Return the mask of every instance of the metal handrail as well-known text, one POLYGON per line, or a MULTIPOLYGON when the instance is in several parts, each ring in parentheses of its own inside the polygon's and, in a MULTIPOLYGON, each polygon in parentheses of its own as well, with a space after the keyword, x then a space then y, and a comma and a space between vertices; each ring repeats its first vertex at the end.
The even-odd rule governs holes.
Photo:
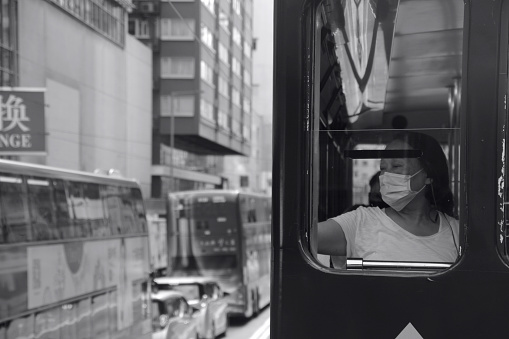
POLYGON ((379 270, 396 269, 419 270, 424 270, 431 269, 435 270, 440 269, 448 269, 454 264, 452 263, 421 262, 395 261, 385 261, 369 260, 365 260, 361 258, 348 258, 346 264, 346 268, 352 270, 379 270))

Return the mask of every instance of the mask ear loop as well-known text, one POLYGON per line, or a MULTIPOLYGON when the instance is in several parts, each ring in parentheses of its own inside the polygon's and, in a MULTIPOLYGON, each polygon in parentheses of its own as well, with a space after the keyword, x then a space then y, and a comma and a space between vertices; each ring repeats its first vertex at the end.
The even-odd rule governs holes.
MULTIPOLYGON (((455 248, 457 252, 458 257, 461 255, 460 250, 459 250, 456 242, 454 233, 451 225, 449 222, 447 217, 445 213, 444 212, 444 217, 448 224, 451 232, 455 248)), ((430 183, 434 204, 435 208, 437 206, 432 183, 430 183)), ((437 219, 438 217, 438 209, 437 211, 437 219)))

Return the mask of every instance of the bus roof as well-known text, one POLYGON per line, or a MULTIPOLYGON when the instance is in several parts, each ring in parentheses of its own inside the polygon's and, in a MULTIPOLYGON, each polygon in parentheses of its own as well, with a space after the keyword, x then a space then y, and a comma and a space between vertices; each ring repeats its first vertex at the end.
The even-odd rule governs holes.
POLYGON ((110 184, 115 183, 137 187, 138 183, 135 179, 118 177, 92 173, 48 166, 22 162, 6 160, 1 159, 0 162, 0 172, 25 175, 42 176, 52 178, 63 179, 87 182, 110 184))

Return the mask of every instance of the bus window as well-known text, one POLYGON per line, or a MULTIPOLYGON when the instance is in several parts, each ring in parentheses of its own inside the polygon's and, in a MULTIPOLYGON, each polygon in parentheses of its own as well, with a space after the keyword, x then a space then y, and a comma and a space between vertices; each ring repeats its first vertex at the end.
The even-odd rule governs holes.
POLYGON ((83 188, 84 190, 84 184, 77 182, 70 182, 68 186, 69 192, 69 198, 72 204, 72 208, 74 220, 74 224, 76 228, 78 238, 79 237, 87 237, 91 235, 90 224, 89 226, 88 220, 86 204, 84 197, 83 188))
POLYGON ((26 197, 26 192, 24 187, 22 178, 17 176, 12 176, 2 175, 0 178, 0 199, 2 211, 1 226, 1 237, 0 242, 8 243, 17 242, 21 242, 30 240, 29 223, 29 215, 26 197))
POLYGON ((105 214, 100 194, 99 185, 95 184, 84 184, 84 197, 87 214, 88 221, 91 227, 92 236, 97 237, 112 235, 110 229, 107 225, 105 214))
POLYGON ((121 188, 121 208, 123 227, 124 233, 130 234, 139 232, 137 225, 138 225, 138 219, 135 215, 136 211, 135 211, 131 197, 131 193, 129 188, 121 188))
POLYGON ((91 319, 92 329, 92 337, 99 339, 109 339, 109 326, 108 319, 109 321, 108 312, 108 294, 104 294, 92 298, 92 315, 91 319))
POLYGON ((72 206, 71 202, 68 198, 65 187, 64 181, 60 180, 53 180, 53 189, 55 205, 56 223, 62 239, 66 239, 75 237, 76 233, 70 213, 72 206))
POLYGON ((137 227, 140 233, 141 232, 147 232, 147 224, 144 205, 141 191, 137 188, 131 188, 131 198, 133 202, 134 206, 135 214, 138 220, 137 227))
POLYGON ((122 231, 122 227, 121 199, 120 195, 119 188, 114 186, 106 186, 102 192, 102 196, 103 202, 106 208, 108 221, 108 226, 109 224, 111 230, 111 234, 115 235, 125 233, 122 231))
POLYGON ((56 225, 55 204, 53 197, 52 187, 49 180, 41 178, 28 178, 27 182, 30 212, 31 216, 32 234, 34 240, 49 240, 58 239, 61 238, 56 225))

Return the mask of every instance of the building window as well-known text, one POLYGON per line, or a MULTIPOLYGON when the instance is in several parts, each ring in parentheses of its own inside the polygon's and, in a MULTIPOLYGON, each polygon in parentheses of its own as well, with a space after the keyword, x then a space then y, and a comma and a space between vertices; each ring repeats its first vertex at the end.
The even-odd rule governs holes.
POLYGON ((213 86, 213 70, 203 59, 201 62, 201 79, 206 82, 210 85, 213 86))
POLYGON ((236 120, 237 119, 232 119, 232 133, 236 136, 241 137, 241 125, 240 121, 236 120))
POLYGON ((177 96, 165 95, 161 95, 161 108, 160 117, 172 117, 172 110, 175 117, 194 117, 194 109, 195 95, 181 95, 177 96), (173 100, 173 108, 172 105, 172 98, 173 100))
POLYGON ((229 34, 230 33, 229 24, 230 26, 230 21, 228 16, 224 11, 220 10, 219 15, 219 23, 222 28, 229 34))
POLYGON ((178 78, 189 79, 194 78, 195 72, 195 61, 194 57, 161 57, 161 77, 166 78, 178 78))
POLYGON ((228 120, 228 116, 227 113, 222 110, 218 110, 218 123, 220 127, 226 130, 229 130, 228 120))
POLYGON ((17 0, 2 0, 0 10, 0 25, 1 29, 0 40, 0 86, 4 86, 13 87, 18 85, 18 66, 17 25, 17 0))
POLYGON ((246 121, 244 121, 243 129, 243 133, 242 137, 246 140, 249 140, 250 138, 250 130, 249 125, 246 124, 246 121))
POLYGON ((232 30, 233 34, 233 39, 234 43, 236 43, 240 48, 242 47, 241 40, 241 35, 239 30, 235 27, 234 26, 232 30))
POLYGON ((49 0, 53 3, 72 15, 117 44, 124 46, 125 42, 125 26, 126 8, 122 7, 119 1, 109 0, 103 0, 99 1, 95 0, 73 0, 69 1, 55 0, 49 0))
POLYGON ((244 98, 243 101, 243 108, 244 112, 249 113, 250 111, 251 102, 248 98, 244 98))
POLYGON ((241 75, 241 65, 239 61, 239 60, 234 57, 232 57, 232 70, 234 74, 240 77, 241 75))
POLYGON ((240 94, 238 90, 234 88, 232 88, 232 103, 239 107, 241 107, 240 100, 240 94))
POLYGON ((210 12, 215 15, 215 0, 201 0, 201 1, 210 12))
POLYGON ((202 98, 200 101, 200 112, 201 118, 214 122, 213 109, 213 105, 202 98))
POLYGON ((221 43, 218 44, 219 55, 219 59, 227 65, 229 65, 229 52, 227 48, 221 43))
POLYGON ((249 86, 251 85, 251 77, 249 71, 246 69, 245 68, 243 73, 244 77, 244 83, 249 86))
POLYGON ((218 89, 219 93, 228 98, 229 98, 229 87, 228 83, 225 79, 220 76, 218 78, 218 89))
POLYGON ((244 54, 246 57, 251 58, 251 44, 246 40, 244 40, 243 46, 244 54))
POLYGON ((174 19, 162 18, 160 22, 161 28, 161 38, 171 40, 193 40, 195 31, 195 19, 174 19))
POLYGON ((133 35, 138 38, 149 38, 150 36, 149 25, 148 20, 146 20, 135 18, 130 18, 129 20, 129 24, 128 28, 129 34, 133 35))
POLYGON ((240 16, 241 16, 241 5, 240 0, 233 0, 233 9, 236 14, 240 16))
POLYGON ((214 48, 214 38, 212 33, 206 25, 202 23, 201 26, 201 41, 208 47, 212 50, 216 50, 214 48))

